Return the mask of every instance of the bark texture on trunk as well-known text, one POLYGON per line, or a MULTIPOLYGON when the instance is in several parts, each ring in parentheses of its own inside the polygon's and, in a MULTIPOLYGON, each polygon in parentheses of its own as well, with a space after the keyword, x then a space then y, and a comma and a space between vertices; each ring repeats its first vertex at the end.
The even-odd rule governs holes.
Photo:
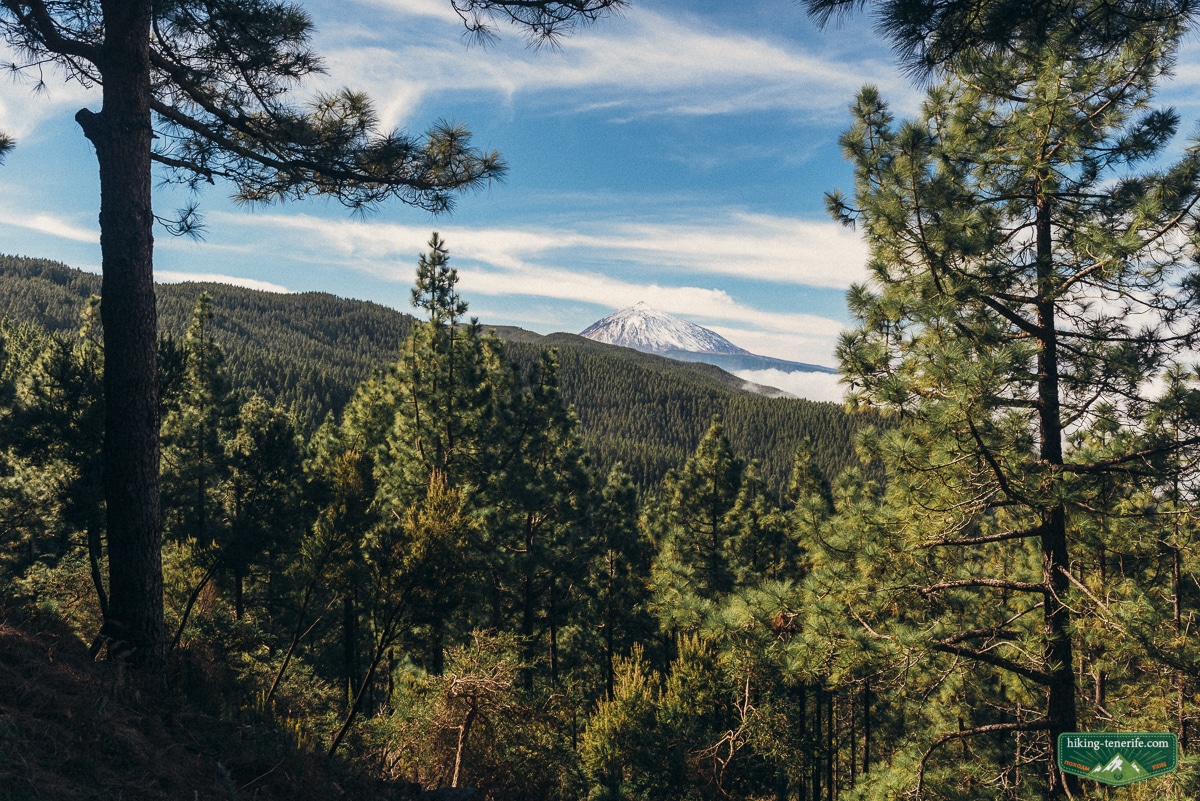
MULTIPOLYGON (((1059 734, 1077 730, 1075 702, 1076 682, 1072 642, 1069 634, 1070 612, 1063 602, 1068 590, 1066 571, 1069 565, 1066 511, 1061 502, 1042 510, 1041 530, 1044 595, 1045 669, 1051 678, 1047 688, 1047 709, 1051 754, 1049 799, 1057 799, 1078 794, 1079 783, 1075 778, 1062 773, 1057 766, 1057 743, 1059 734)), ((1063 461, 1056 309, 1054 299, 1057 288, 1054 278, 1051 210, 1047 200, 1041 200, 1038 207, 1036 224, 1038 287, 1037 322, 1040 330, 1038 364, 1038 398, 1041 460, 1050 470, 1061 472, 1063 461)))
POLYGON ((109 569, 109 596, 105 630, 113 654, 165 677, 165 631, 162 588, 156 309, 152 270, 154 220, 151 201, 151 138, 149 42, 151 3, 145 0, 104 0, 105 39, 99 69, 103 77, 103 108, 98 114, 85 109, 75 117, 97 152, 101 188, 100 215, 103 292, 105 427, 103 454, 109 569))

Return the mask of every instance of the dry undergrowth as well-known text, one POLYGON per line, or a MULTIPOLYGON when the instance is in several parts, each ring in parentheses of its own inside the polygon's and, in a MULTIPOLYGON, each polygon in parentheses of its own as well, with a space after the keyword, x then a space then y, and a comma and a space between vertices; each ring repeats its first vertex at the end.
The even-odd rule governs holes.
POLYGON ((328 763, 322 756, 291 750, 262 729, 223 720, 196 708, 182 687, 168 693, 146 691, 113 662, 93 662, 87 658, 87 646, 69 631, 13 625, 0 618, 0 801, 110 799, 121 801, 201 801, 205 799, 383 799, 396 797, 401 788, 375 782, 341 764, 328 763))

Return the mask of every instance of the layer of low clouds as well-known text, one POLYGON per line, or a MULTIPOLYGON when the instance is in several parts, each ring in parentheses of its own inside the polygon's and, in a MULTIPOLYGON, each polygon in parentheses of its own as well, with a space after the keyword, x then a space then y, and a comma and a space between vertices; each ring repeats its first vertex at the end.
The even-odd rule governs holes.
POLYGON ((846 387, 840 383, 840 376, 835 374, 808 372, 786 372, 776 369, 766 370, 744 370, 734 372, 738 377, 755 384, 777 388, 797 397, 806 398, 810 400, 840 403, 844 400, 846 387))

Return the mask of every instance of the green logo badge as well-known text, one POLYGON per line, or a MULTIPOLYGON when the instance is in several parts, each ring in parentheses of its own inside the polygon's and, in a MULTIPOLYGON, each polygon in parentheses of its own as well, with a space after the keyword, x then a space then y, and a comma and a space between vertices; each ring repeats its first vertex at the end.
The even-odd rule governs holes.
POLYGON ((1058 739, 1058 766, 1064 772, 1110 785, 1119 786, 1166 774, 1176 769, 1178 762, 1178 736, 1172 733, 1076 733, 1062 733, 1058 739))

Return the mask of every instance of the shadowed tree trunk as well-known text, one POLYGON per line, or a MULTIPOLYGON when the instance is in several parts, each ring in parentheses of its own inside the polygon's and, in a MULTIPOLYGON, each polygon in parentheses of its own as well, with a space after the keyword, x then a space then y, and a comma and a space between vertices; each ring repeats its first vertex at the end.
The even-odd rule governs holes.
POLYGON ((99 67, 104 77, 102 110, 97 114, 84 108, 75 117, 97 152, 101 188, 100 219, 103 286, 105 433, 103 449, 110 595, 105 627, 112 653, 165 678, 165 632, 161 567, 156 310, 152 273, 151 138, 149 44, 151 3, 110 0, 103 3, 106 26, 99 67))

